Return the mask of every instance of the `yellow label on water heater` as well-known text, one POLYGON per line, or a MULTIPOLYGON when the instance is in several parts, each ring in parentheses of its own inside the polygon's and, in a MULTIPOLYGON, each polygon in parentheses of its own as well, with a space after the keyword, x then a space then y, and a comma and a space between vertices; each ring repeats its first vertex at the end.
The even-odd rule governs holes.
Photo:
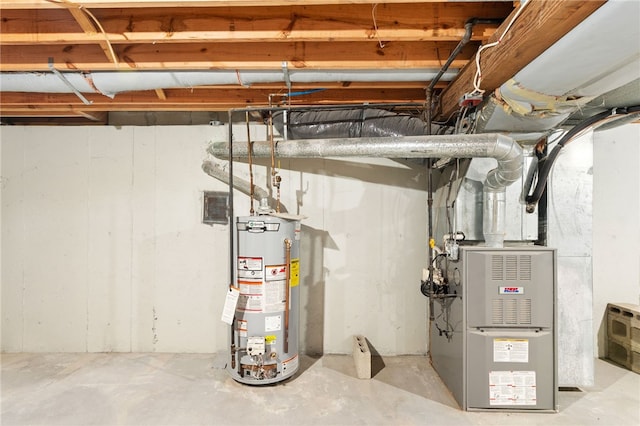
POLYGON ((298 286, 300 281, 300 279, 299 275, 300 271, 299 258, 295 259, 291 259, 291 265, 290 286, 293 287, 298 286))

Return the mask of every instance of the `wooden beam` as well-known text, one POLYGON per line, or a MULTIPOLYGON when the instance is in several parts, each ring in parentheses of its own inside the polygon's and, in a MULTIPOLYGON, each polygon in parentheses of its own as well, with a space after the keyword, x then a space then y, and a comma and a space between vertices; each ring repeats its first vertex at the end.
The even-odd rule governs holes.
MULTIPOLYGON (((490 93, 513 76, 606 2, 606 0, 546 0, 544 1, 529 1, 500 44, 483 52, 481 58, 482 79, 481 88, 490 93)), ((441 94, 441 112, 438 119, 445 119, 459 108, 459 99, 466 93, 473 91, 473 80, 476 70, 475 61, 470 61, 462 70, 457 77, 441 94)), ((496 41, 504 31, 507 24, 511 19, 510 15, 488 42, 496 41)))
MULTIPOLYGON (((285 41, 364 41, 368 40, 401 41, 459 41, 465 33, 464 24, 470 16, 485 18, 504 18, 511 10, 510 4, 485 2, 468 4, 449 3, 395 4, 381 4, 376 9, 376 19, 374 24, 370 5, 342 5, 330 7, 311 6, 261 7, 258 14, 254 8, 207 8, 97 10, 93 14, 105 30, 111 43, 150 42, 154 43, 215 41, 220 42, 285 41)), ((31 10, 14 10, 4 11, 0 27, 0 44, 28 44, 33 42, 55 44, 83 44, 104 41, 105 36, 101 35, 80 9, 70 7, 80 23, 84 18, 83 33, 77 32, 76 26, 57 11, 52 10, 47 13, 36 13, 31 10)), ((497 25, 478 24, 474 29, 472 40, 486 40, 494 32, 497 25)))
MULTIPOLYGON (((269 6, 290 6, 293 0, 80 0, 85 7, 92 8, 104 8, 169 7, 246 7, 269 6)), ((9 9, 47 9, 59 7, 46 0, 2 0, 2 8, 9 9)), ((379 0, 305 0, 304 4, 315 5, 374 4, 379 3, 379 0)), ((444 0, 385 0, 384 3, 420 3, 441 2, 444 0)), ((470 3, 478 0, 453 0, 457 2, 470 3)), ((512 3, 512 0, 493 0, 497 3, 501 2, 512 3)))
POLYGON ((106 57, 115 64, 117 64, 117 60, 107 38, 107 35, 101 32, 97 24, 93 19, 90 12, 82 8, 78 5, 69 1, 65 1, 58 4, 67 9, 77 23, 86 35, 90 36, 98 34, 102 37, 97 41, 106 57))
POLYGON ((94 24, 89 17, 79 6, 66 4, 67 3, 59 3, 62 7, 66 7, 69 12, 75 20, 85 33, 93 34, 97 32, 97 29, 94 24))
POLYGON ((74 111, 77 115, 85 118, 92 121, 100 123, 107 123, 108 121, 108 112, 100 112, 96 111, 92 112, 80 111, 74 110, 74 111))
MULTIPOLYGON (((82 115, 76 110, 70 108, 63 111, 61 110, 56 111, 41 109, 26 110, 21 106, 15 109, 2 108, 0 111, 0 117, 53 117, 51 118, 60 117, 81 117, 82 115)), ((100 114, 98 111, 92 114, 100 114)))
MULTIPOLYGON (((159 32, 111 33, 107 35, 110 44, 153 43, 201 43, 205 41, 215 41, 220 43, 233 42, 243 42, 247 43, 268 41, 275 42, 285 41, 308 42, 326 42, 329 38, 333 42, 356 42, 367 41, 378 38, 385 43, 395 41, 458 41, 464 35, 464 30, 458 29, 451 29, 444 31, 438 31, 430 29, 420 30, 379 30, 376 38, 370 29, 359 29, 357 30, 344 30, 329 34, 326 30, 310 31, 297 30, 289 33, 284 33, 279 30, 243 32, 217 31, 184 31, 173 33, 159 32)), ((57 44, 84 44, 105 43, 105 35, 101 33, 39 33, 0 33, 0 45, 57 44)), ((485 25, 478 25, 471 39, 473 41, 485 41, 495 32, 495 28, 485 25)))
POLYGON ((104 125, 108 122, 89 120, 80 116, 65 116, 61 117, 43 116, 6 116, 2 118, 3 124, 36 126, 40 125, 45 126, 62 126, 79 125, 83 126, 92 125, 104 125))
POLYGON ((164 90, 162 89, 155 89, 155 92, 157 96, 160 100, 167 100, 166 94, 164 90))
MULTIPOLYGON (((325 82, 297 83, 292 83, 292 91, 297 91, 313 89, 339 89, 343 90, 358 89, 426 89, 430 82, 426 80, 424 81, 397 81, 377 82, 347 81, 325 82)), ((281 82, 275 82, 273 83, 257 83, 251 84, 250 88, 255 89, 265 89, 273 91, 284 91, 288 90, 285 84, 281 82)), ((230 89, 229 85, 206 85, 194 87, 193 90, 208 89, 230 89)), ((446 87, 448 83, 442 80, 435 85, 435 89, 442 89, 446 87)))
MULTIPOLYGON (((0 71, 48 71, 48 58, 53 58, 55 67, 60 70, 102 71, 123 69, 152 70, 252 69, 281 69, 283 61, 288 61, 290 69, 397 69, 416 68, 439 69, 457 43, 453 42, 434 43, 430 42, 388 42, 382 49, 375 40, 364 43, 308 43, 304 42, 260 43, 215 43, 120 45, 115 48, 121 67, 105 60, 102 49, 92 45, 71 45, 65 46, 51 45, 3 46, 0 52, 0 71)), ((471 57, 478 46, 470 42, 451 65, 452 69, 463 67, 471 57)))
MULTIPOLYGON (((216 89, 210 90, 170 89, 164 90, 171 102, 161 101, 154 91, 132 92, 119 94, 113 99, 97 94, 86 94, 87 98, 92 101, 92 105, 84 105, 74 94, 17 93, 3 92, 0 116, 10 116, 14 114, 34 114, 47 113, 53 115, 80 111, 87 113, 98 111, 209 111, 251 106, 267 106, 273 91, 264 89, 240 88, 242 89, 216 89)), ((372 89, 326 90, 290 99, 293 105, 328 104, 375 103, 388 102, 399 103, 412 102, 420 103, 424 102, 424 89, 372 89)))

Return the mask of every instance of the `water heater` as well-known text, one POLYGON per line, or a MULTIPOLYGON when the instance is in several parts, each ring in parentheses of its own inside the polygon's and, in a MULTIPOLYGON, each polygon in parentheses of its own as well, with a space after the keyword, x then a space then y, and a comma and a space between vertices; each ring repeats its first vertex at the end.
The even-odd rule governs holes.
POLYGON ((236 221, 237 237, 235 269, 235 285, 239 292, 234 319, 231 326, 231 358, 227 365, 228 372, 238 382, 257 385, 275 383, 291 377, 298 370, 299 292, 299 259, 300 221, 268 215, 239 217, 236 221))

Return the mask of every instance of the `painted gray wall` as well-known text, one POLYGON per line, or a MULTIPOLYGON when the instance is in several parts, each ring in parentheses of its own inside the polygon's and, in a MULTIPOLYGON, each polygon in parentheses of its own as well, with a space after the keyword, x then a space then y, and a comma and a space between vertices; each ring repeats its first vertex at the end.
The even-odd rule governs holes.
POLYGON ((601 357, 605 355, 606 337, 606 303, 623 303, 640 304, 640 124, 630 124, 616 129, 594 132, 594 184, 593 227, 593 266, 594 288, 593 315, 594 355, 601 357))
MULTIPOLYGON (((210 140, 227 140, 226 126, 169 126, 155 127, 2 127, 2 351, 127 351, 214 352, 227 348, 227 327, 219 320, 228 281, 228 226, 201 224, 202 190, 226 191, 226 186, 203 173, 200 167, 210 140)), ((419 291, 419 282, 426 253, 426 200, 424 172, 385 159, 366 161, 323 160, 282 161, 282 202, 290 212, 304 214, 301 263, 302 351, 309 353, 350 353, 352 334, 364 334, 381 354, 422 354, 426 352, 426 301, 419 291)), ((237 193, 237 213, 248 214, 248 197, 237 193)), ((256 167, 256 183, 266 187, 265 167, 256 167)), ((246 127, 238 125, 236 140, 246 140, 246 127)), ((248 176, 247 166, 237 162, 239 175, 248 176)), ((260 137, 260 129, 253 128, 253 138, 260 137)))
MULTIPOLYGON (((201 199, 203 190, 223 190, 227 188, 199 170, 208 141, 227 139, 225 126, 171 126, 163 127, 5 127, 1 128, 2 206, 2 351, 134 351, 211 352, 225 349, 227 329, 219 320, 225 288, 228 283, 228 227, 201 225, 201 199)), ((425 177, 422 172, 388 160, 347 161, 328 159, 282 161, 283 190, 281 199, 290 212, 305 214, 302 244, 302 350, 309 353, 350 353, 350 335, 362 332, 382 354, 424 353, 426 349, 426 302, 417 287, 425 257, 425 177)), ((592 315, 594 347, 603 355, 603 312, 608 301, 638 303, 640 298, 640 125, 631 125, 612 131, 595 133, 593 179, 593 301, 570 322, 583 333, 592 315)), ((237 193, 237 207, 244 214, 249 210, 247 197, 237 193)), ((256 182, 266 187, 265 167, 258 166, 256 182)), ((574 141, 566 152, 577 151, 586 145, 574 141)), ((587 256, 583 250, 565 258, 573 260, 587 256)), ((247 167, 238 162, 239 175, 247 177, 247 167)), ((244 125, 234 132, 243 141, 244 125)), ((253 138, 264 136, 253 129, 253 138)), ((557 180, 561 167, 553 171, 557 180)))

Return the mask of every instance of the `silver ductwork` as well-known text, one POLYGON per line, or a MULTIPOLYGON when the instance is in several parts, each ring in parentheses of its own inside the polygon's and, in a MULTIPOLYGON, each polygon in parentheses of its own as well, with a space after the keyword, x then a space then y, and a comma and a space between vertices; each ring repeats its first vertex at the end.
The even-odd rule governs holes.
MULTIPOLYGON (((427 124, 419 118, 408 115, 404 115, 382 109, 368 108, 360 109, 336 109, 279 111, 272 114, 273 124, 281 135, 286 135, 286 139, 349 138, 374 137, 392 137, 422 135, 430 134, 427 124)), ((437 133, 440 127, 434 124, 431 129, 433 133, 437 133)))
MULTIPOLYGON (((267 191, 255 185, 253 187, 253 192, 251 189, 251 184, 245 180, 234 176, 233 181, 233 185, 235 189, 249 196, 253 193, 253 197, 256 201, 269 200, 269 195, 267 191)), ((230 174, 220 165, 211 161, 204 161, 202 165, 202 170, 210 176, 228 185, 230 182, 230 174)))
MULTIPOLYGON (((233 180, 233 188, 249 196, 253 195, 253 199, 259 202, 258 211, 261 214, 269 214, 274 211, 269 207, 277 202, 269 195, 268 191, 254 184, 252 192, 251 187, 251 183, 234 175, 233 180)), ((230 175, 228 171, 223 168, 220 164, 207 160, 205 160, 202 165, 202 170, 210 176, 228 185, 230 184, 230 175)), ((281 212, 286 214, 287 210, 283 203, 279 203, 281 212)))
MULTIPOLYGON (((503 247, 505 232, 504 228, 506 212, 505 193, 506 187, 517 180, 521 175, 523 151, 515 140, 500 134, 468 134, 463 135, 422 135, 416 136, 344 138, 278 141, 275 145, 275 156, 283 158, 365 157, 390 158, 466 158, 485 157, 497 159, 498 166, 489 172, 484 183, 483 229, 486 245, 493 247, 503 247)), ((265 141, 257 141, 252 144, 252 157, 271 157, 271 144, 265 141)), ((218 158, 228 158, 229 147, 227 142, 216 142, 210 145, 208 152, 218 158)), ((234 158, 247 158, 249 153, 247 144, 234 144, 233 151, 234 158)))

